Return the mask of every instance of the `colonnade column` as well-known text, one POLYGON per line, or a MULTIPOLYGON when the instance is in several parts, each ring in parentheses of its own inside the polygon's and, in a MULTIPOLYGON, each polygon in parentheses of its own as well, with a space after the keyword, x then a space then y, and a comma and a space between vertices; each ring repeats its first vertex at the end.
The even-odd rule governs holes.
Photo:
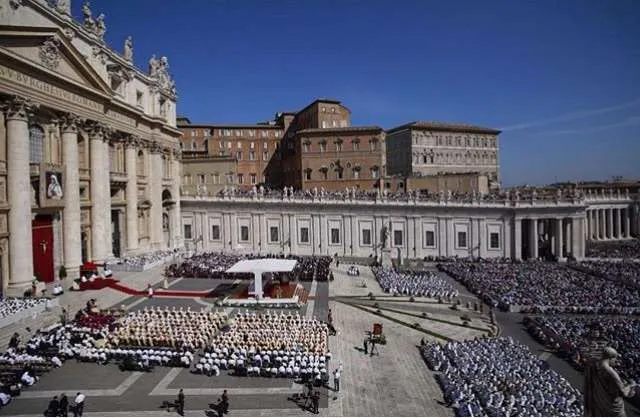
POLYGON ((171 193, 172 197, 175 202, 174 206, 171 212, 172 224, 173 246, 175 248, 179 248, 183 247, 182 232, 181 207, 180 206, 180 183, 182 178, 182 174, 180 156, 180 151, 174 149, 171 162, 172 174, 173 181, 171 193))
POLYGON ((529 255, 530 259, 538 259, 538 219, 530 219, 529 244, 529 255))
POLYGON ((631 238, 631 210, 628 206, 625 210, 625 238, 631 238))
POLYGON ((61 119, 61 130, 63 154, 63 160, 66 166, 66 171, 63 179, 64 191, 63 235, 64 263, 68 278, 72 280, 80 277, 80 266, 82 262, 81 212, 79 183, 78 131, 80 120, 78 116, 71 114, 66 114, 61 119))
POLYGON ((622 209, 618 208, 619 209, 615 209, 616 216, 615 229, 615 238, 617 239, 621 239, 622 237, 622 209))
POLYGON ((25 98, 15 97, 6 102, 7 153, 8 199, 11 204, 8 219, 8 224, 10 236, 9 243, 9 281, 7 289, 8 296, 23 296, 24 291, 29 288, 33 277, 31 198, 32 188, 30 176, 30 159, 28 117, 33 105, 25 98))
POLYGON ((514 242, 513 246, 514 250, 513 257, 516 260, 522 260, 522 220, 515 217, 514 222, 514 242))
POLYGON ((575 226, 572 220, 567 220, 567 221, 564 226, 564 238, 565 244, 566 254, 573 253, 574 251, 574 241, 572 233, 572 230, 575 226))
POLYGON ((556 219, 555 230, 555 253, 556 257, 560 258, 564 258, 563 251, 563 219, 556 219))
POLYGON ((91 232, 92 254, 93 262, 98 263, 103 263, 107 257, 110 251, 111 236, 109 236, 110 226, 108 223, 110 219, 110 196, 106 196, 106 191, 105 182, 109 182, 107 146, 105 142, 105 135, 104 128, 98 124, 93 124, 89 126, 90 143, 91 175, 91 232), (109 218, 105 217, 106 213, 109 213, 109 218))
POLYGON ((162 206, 162 179, 163 175, 162 162, 162 148, 155 142, 150 143, 150 165, 149 188, 150 200, 152 204, 150 211, 150 229, 151 247, 154 249, 159 249, 163 247, 163 238, 162 215, 163 211, 162 206))
POLYGON ((127 173, 126 194, 126 224, 127 238, 126 247, 128 253, 133 253, 138 249, 139 239, 138 231, 137 178, 137 147, 138 141, 134 138, 129 138, 125 144, 125 168, 127 173))
POLYGON ((604 223, 603 220, 601 223, 601 219, 603 215, 603 210, 601 209, 596 209, 596 235, 595 240, 599 240, 603 238, 603 234, 602 231, 604 223))

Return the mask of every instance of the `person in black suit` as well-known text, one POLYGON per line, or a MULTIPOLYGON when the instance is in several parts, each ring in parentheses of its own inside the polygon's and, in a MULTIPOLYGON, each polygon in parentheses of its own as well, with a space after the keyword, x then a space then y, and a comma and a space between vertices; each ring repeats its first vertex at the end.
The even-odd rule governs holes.
POLYGON ((69 404, 68 399, 65 393, 62 393, 60 399, 58 409, 58 416, 67 417, 68 415, 69 404))
POLYGON ((56 417, 59 409, 59 402, 57 396, 54 396, 50 401, 47 410, 46 410, 44 415, 50 417, 56 417))
POLYGON ((178 395, 177 402, 176 400, 177 411, 179 415, 184 416, 184 412, 185 398, 184 394, 183 389, 180 389, 178 395))

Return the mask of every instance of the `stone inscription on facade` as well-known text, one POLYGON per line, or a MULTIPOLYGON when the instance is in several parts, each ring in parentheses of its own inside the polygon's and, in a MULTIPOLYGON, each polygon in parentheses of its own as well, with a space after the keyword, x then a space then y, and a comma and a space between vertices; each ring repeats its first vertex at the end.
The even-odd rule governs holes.
POLYGON ((105 107, 100 103, 87 98, 52 85, 46 82, 1 65, 0 66, 0 77, 11 82, 43 92, 49 95, 69 102, 75 104, 83 106, 90 109, 102 112, 105 107))
POLYGON ((136 126, 136 119, 130 117, 121 113, 115 111, 111 109, 110 109, 106 111, 106 116, 110 118, 127 124, 127 125, 136 126))

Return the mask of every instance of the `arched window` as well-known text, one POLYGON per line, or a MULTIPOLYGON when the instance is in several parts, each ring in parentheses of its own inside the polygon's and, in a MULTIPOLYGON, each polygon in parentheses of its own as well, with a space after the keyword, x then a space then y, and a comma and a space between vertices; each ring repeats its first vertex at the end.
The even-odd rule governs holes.
POLYGON ((29 129, 30 163, 38 163, 42 162, 43 158, 44 136, 44 130, 40 126, 36 125, 32 125, 29 129))

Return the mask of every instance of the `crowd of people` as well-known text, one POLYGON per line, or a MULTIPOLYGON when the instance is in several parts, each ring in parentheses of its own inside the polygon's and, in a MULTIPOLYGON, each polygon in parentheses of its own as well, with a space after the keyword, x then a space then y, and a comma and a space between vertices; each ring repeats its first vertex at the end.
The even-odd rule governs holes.
MULTIPOLYGON (((513 190, 501 189, 487 193, 446 191, 430 192, 426 190, 403 190, 391 191, 386 189, 366 190, 348 187, 343 190, 327 190, 322 187, 304 190, 296 190, 292 187, 285 187, 281 190, 254 186, 250 188, 225 187, 215 195, 222 198, 254 198, 308 200, 349 200, 372 201, 381 200, 404 201, 424 201, 433 202, 452 201, 458 203, 468 203, 481 201, 486 202, 498 202, 544 200, 563 200, 582 199, 585 195, 578 189, 557 189, 553 191, 531 188, 513 190)), ((198 194, 203 195, 209 194, 206 190, 201 190, 198 194)))
POLYGON ((44 306, 48 300, 44 298, 0 298, 0 319, 7 318, 11 317, 19 313, 33 308, 39 306, 44 306))
POLYGON ((510 309, 528 313, 582 313, 631 314, 640 312, 640 290, 630 288, 610 280, 581 272, 559 264, 537 261, 523 262, 485 261, 480 263, 465 261, 445 262, 437 266, 456 279, 488 304, 506 310, 510 309))
POLYGON ((208 346, 216 332, 225 324, 228 319, 225 313, 201 311, 193 311, 189 308, 170 309, 165 307, 145 307, 144 310, 129 313, 118 322, 118 327, 108 335, 108 347, 112 348, 123 347, 160 347, 193 351, 208 346))
POLYGON ((441 278, 437 274, 430 272, 401 272, 390 268, 374 267, 372 269, 376 279, 385 293, 413 296, 421 296, 433 298, 437 298, 450 299, 458 296, 458 291, 450 284, 441 278))
POLYGON ((232 370, 234 374, 244 376, 283 377, 309 379, 317 383, 328 381, 329 362, 331 354, 328 348, 328 325, 318 320, 301 317, 297 312, 259 313, 245 311, 236 315, 229 326, 214 336, 211 345, 204 350, 204 354, 195 365, 195 372, 208 375, 219 375, 222 370, 232 370))
POLYGON ((640 238, 635 238, 635 239, 615 241, 588 241, 586 249, 586 257, 591 258, 604 258, 627 259, 640 259, 640 238))
POLYGON ((176 249, 174 250, 160 250, 140 255, 121 258, 116 259, 110 262, 109 265, 112 269, 122 271, 122 270, 129 271, 141 271, 151 266, 164 261, 171 257, 179 255, 179 251, 176 249))
POLYGON ((295 268, 289 275, 290 280, 313 281, 311 280, 324 281, 329 279, 330 272, 331 256, 291 256, 285 257, 281 254, 268 254, 264 255, 254 254, 245 254, 213 252, 208 252, 191 256, 178 263, 171 264, 165 270, 165 275, 170 278, 183 277, 224 279, 229 278, 236 279, 240 278, 253 279, 253 274, 227 274, 226 271, 239 261, 247 259, 274 258, 282 258, 293 259, 298 262, 295 268))
POLYGON ((606 342, 606 346, 613 348, 620 354, 621 366, 618 370, 622 378, 628 380, 640 380, 640 319, 631 317, 604 317, 600 316, 582 317, 561 317, 539 316, 532 318, 526 318, 525 325, 528 331, 535 339, 549 348, 555 350, 558 355, 566 359, 578 369, 584 369, 586 353, 595 340, 600 340, 606 342))
POLYGON ((586 272, 615 281, 617 281, 628 286, 640 288, 640 261, 618 261, 616 262, 604 260, 590 260, 575 263, 573 266, 586 272))
POLYGON ((583 412, 582 394, 531 352, 528 348, 510 338, 482 338, 460 342, 454 341, 441 345, 435 341, 421 344, 421 352, 429 368, 437 372, 437 380, 449 405, 454 408, 458 416, 582 416, 583 412))

